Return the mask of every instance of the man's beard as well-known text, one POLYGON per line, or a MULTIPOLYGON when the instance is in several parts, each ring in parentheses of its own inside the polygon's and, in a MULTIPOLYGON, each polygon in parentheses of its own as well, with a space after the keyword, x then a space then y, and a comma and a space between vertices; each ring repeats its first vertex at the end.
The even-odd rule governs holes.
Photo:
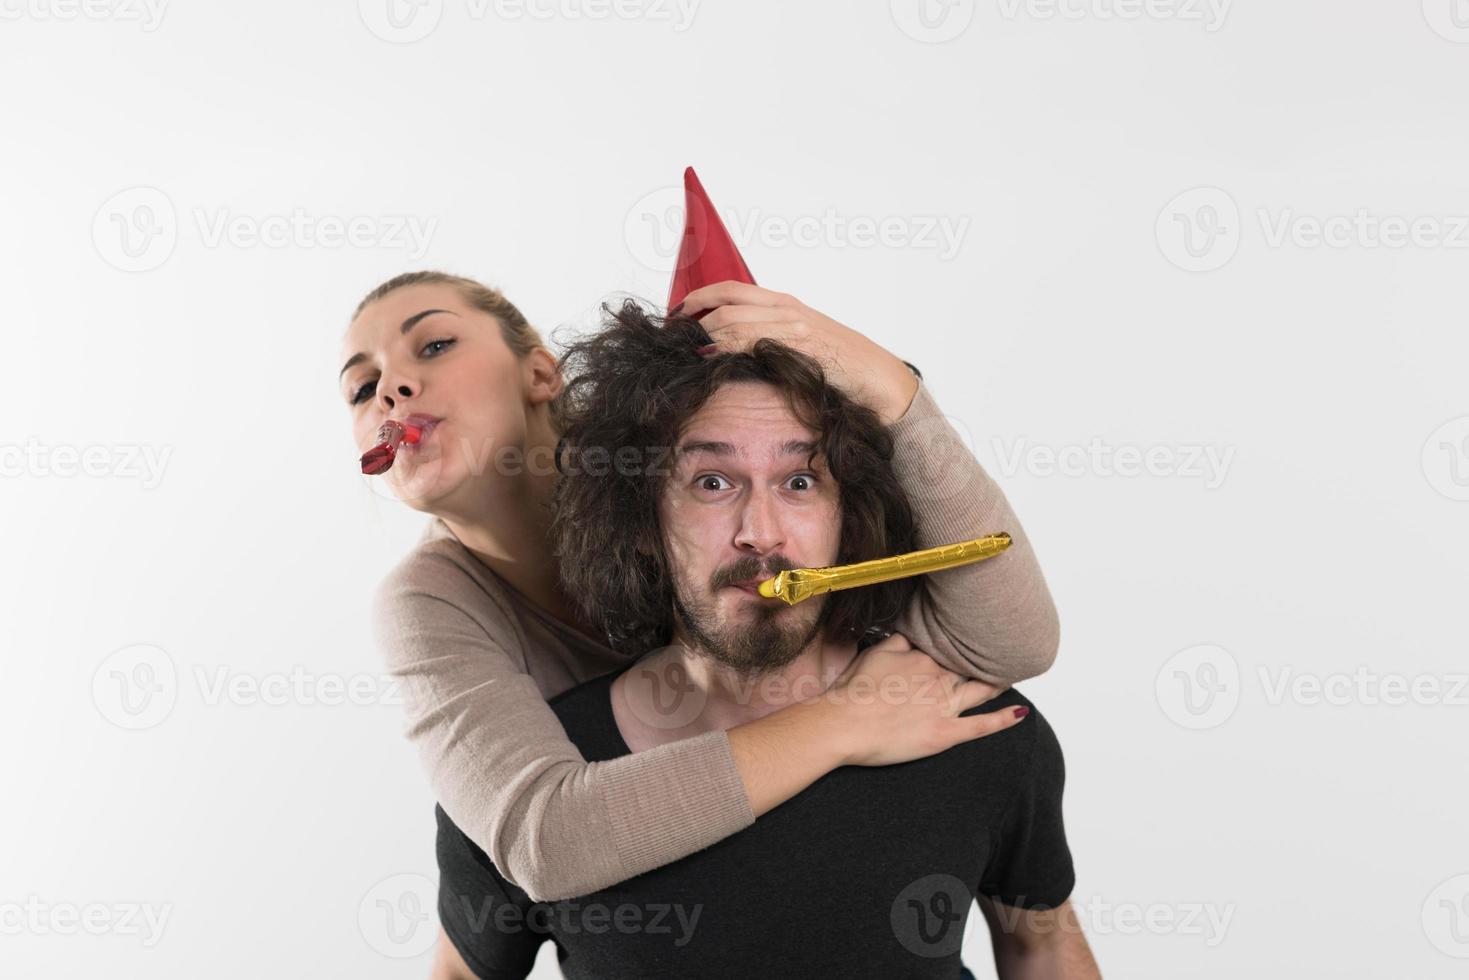
MULTIPOLYGON (((700 649, 714 660, 746 677, 755 677, 783 669, 796 659, 827 622, 829 607, 826 595, 816 596, 793 607, 783 602, 752 601, 753 615, 748 618, 743 614, 729 622, 720 623, 714 595, 720 585, 703 597, 695 598, 686 595, 682 582, 675 575, 674 608, 684 627, 700 649)), ((726 584, 762 575, 758 561, 751 566, 741 562, 716 577, 716 581, 726 584)), ((766 566, 770 573, 797 566, 778 559, 766 566)))

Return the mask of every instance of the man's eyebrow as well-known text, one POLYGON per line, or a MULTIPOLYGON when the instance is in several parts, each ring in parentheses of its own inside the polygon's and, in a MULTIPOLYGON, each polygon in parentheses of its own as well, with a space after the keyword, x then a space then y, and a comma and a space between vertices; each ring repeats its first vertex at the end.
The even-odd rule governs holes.
MULTIPOLYGON (((674 450, 675 459, 688 455, 701 452, 719 456, 730 456, 736 454, 736 449, 731 443, 719 441, 696 441, 685 443, 674 450)), ((789 440, 779 447, 778 454, 782 456, 799 454, 809 456, 818 450, 817 443, 806 440, 789 440)))
MULTIPOLYGON (((451 311, 438 309, 430 309, 418 313, 405 320, 400 326, 400 335, 408 332, 423 319, 430 315, 438 313, 447 313, 458 316, 451 311)), ((339 381, 346 371, 367 357, 366 353, 358 352, 350 357, 346 362, 339 373, 339 381)))
POLYGON ((674 455, 676 459, 688 455, 699 453, 706 453, 719 456, 727 456, 736 454, 733 445, 727 442, 709 441, 695 441, 685 443, 675 448, 674 455))
POLYGON ((817 443, 806 440, 789 440, 780 447, 779 455, 793 455, 797 454, 809 456, 818 451, 817 443))

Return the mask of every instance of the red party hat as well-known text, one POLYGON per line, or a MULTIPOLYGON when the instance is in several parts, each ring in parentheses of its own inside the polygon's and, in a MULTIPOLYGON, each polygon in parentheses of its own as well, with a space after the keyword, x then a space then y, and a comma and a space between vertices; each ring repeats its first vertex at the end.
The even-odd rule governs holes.
MULTIPOLYGON (((685 170, 686 219, 668 301, 668 310, 680 304, 689 293, 706 285, 729 280, 755 285, 754 279, 693 169, 689 167, 685 170)), ((682 311, 688 315, 696 315, 708 311, 682 311)))

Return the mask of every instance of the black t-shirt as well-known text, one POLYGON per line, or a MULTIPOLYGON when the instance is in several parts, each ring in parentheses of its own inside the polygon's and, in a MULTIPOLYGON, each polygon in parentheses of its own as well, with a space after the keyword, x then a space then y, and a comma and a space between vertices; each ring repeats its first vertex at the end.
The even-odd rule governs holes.
MULTIPOLYGON (((1012 689, 965 715, 1029 705, 1032 713, 1017 726, 925 759, 884 767, 843 767, 828 774, 742 831, 688 857, 581 898, 538 904, 500 874, 489 857, 438 808, 439 920, 465 960, 482 980, 526 977, 542 941, 555 941, 563 974, 570 980, 712 980, 716 978, 958 978, 961 941, 977 894, 1014 908, 1054 908, 1069 896, 1075 877, 1062 823, 1063 757, 1053 730, 1025 697, 1012 689)), ((630 754, 612 715, 611 673, 563 693, 550 704, 588 762, 630 754)))

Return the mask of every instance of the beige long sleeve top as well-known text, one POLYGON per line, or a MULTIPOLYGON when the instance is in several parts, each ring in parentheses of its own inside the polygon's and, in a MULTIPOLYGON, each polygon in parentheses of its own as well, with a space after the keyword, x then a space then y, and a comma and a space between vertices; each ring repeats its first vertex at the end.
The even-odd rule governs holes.
MULTIPOLYGON (((410 553, 380 583, 374 607, 374 635, 391 674, 398 677, 407 715, 406 736, 415 743, 435 794, 451 819, 493 859, 497 867, 538 901, 553 901, 590 893, 695 852, 753 823, 754 817, 725 731, 714 732, 616 759, 588 764, 568 739, 545 700, 569 688, 627 664, 628 659, 541 610, 483 564, 436 518, 410 553)), ((921 383, 909 409, 893 426, 896 471, 916 511, 920 548, 1009 531, 1014 541, 1007 551, 983 562, 931 575, 896 630, 951 670, 998 684, 1012 684, 1048 669, 1060 644, 1057 612, 1027 537, 1007 501, 921 383)))

